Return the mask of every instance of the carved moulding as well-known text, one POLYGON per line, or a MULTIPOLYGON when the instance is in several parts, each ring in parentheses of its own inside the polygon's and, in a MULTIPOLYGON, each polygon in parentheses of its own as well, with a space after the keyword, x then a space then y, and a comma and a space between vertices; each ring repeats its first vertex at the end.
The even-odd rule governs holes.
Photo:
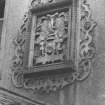
POLYGON ((80 29, 80 38, 79 43, 80 41, 79 50, 79 59, 78 68, 78 72, 76 78, 76 79, 80 81, 85 79, 90 74, 92 67, 92 63, 96 54, 96 49, 94 37, 95 37, 95 30, 94 30, 97 24, 92 18, 92 14, 91 11, 90 6, 87 2, 87 0, 81 0, 81 11, 80 26, 81 24, 80 29))
MULTIPOLYGON (((29 28, 28 27, 31 19, 31 15, 29 11, 25 13, 23 18, 22 21, 23 22, 22 25, 21 24, 19 31, 18 29, 18 34, 17 35, 14 39, 13 41, 14 47, 14 54, 12 60, 12 64, 11 68, 12 72, 12 76, 13 74, 14 76, 15 77, 13 80, 12 78, 14 85, 16 85, 17 88, 17 84, 13 81, 17 80, 15 78, 17 77, 17 75, 19 75, 21 71, 21 67, 25 66, 24 65, 24 61, 25 47, 26 42, 25 35, 27 32, 28 34, 29 28), (18 71, 17 74, 14 72, 18 71)), ((19 83, 18 85, 19 87, 21 83, 19 83)), ((22 81, 22 80, 23 79, 19 80, 22 81)))
MULTIPOLYGON (((79 46, 79 57, 78 70, 75 70, 75 68, 74 61, 68 60, 64 60, 62 64, 62 60, 59 62, 54 64, 54 60, 51 60, 50 64, 49 62, 39 59, 40 56, 42 58, 49 52, 54 55, 56 53, 52 53, 52 49, 51 48, 46 51, 45 44, 43 47, 41 42, 41 44, 39 48, 39 52, 38 53, 35 51, 33 59, 34 61, 33 65, 37 67, 23 67, 22 63, 23 61, 23 56, 20 55, 24 55, 24 46, 25 40, 24 42, 24 37, 18 37, 22 40, 15 42, 16 43, 18 42, 18 44, 13 44, 16 46, 20 46, 15 48, 22 49, 21 51, 16 50, 16 55, 14 62, 16 61, 20 63, 14 63, 17 65, 12 67, 13 72, 12 73, 12 81, 13 85, 17 88, 22 88, 32 90, 35 92, 47 92, 45 93, 53 92, 60 89, 64 88, 64 87, 73 83, 75 82, 73 81, 80 81, 85 79, 90 74, 91 66, 93 59, 95 56, 95 50, 94 33, 94 29, 96 26, 96 22, 93 22, 95 21, 91 19, 91 11, 86 1, 81 1, 81 17, 80 21, 81 25, 80 32, 80 39, 77 39, 80 41, 79 46), (47 63, 48 63, 46 67, 45 64, 47 63), (39 63, 39 66, 36 65, 39 63), (19 56, 16 56, 18 55, 19 53, 19 56)), ((65 22, 63 23, 68 23, 65 21, 64 14, 65 14, 64 11, 62 16, 57 13, 45 16, 42 16, 41 19, 39 17, 39 20, 42 20, 35 26, 38 26, 38 31, 36 27, 37 38, 35 38, 35 42, 34 44, 39 46, 38 44, 40 44, 40 41, 45 43, 46 45, 45 41, 47 40, 47 36, 43 41, 42 39, 39 41, 38 37, 44 33, 46 33, 46 35, 51 36, 53 36, 53 43, 55 41, 55 37, 57 30, 55 27, 56 19, 57 18, 61 16, 64 18, 62 18, 65 22), (49 24, 51 29, 47 29, 50 30, 49 32, 45 30, 44 31, 44 32, 41 29, 42 26, 46 24, 46 22, 48 26, 49 24), (51 34, 48 33, 52 32, 51 33, 51 34)), ((61 21, 60 23, 62 22, 60 19, 57 19, 61 21)), ((27 26, 27 24, 22 25, 25 26, 23 25, 27 26)), ((51 47, 53 47, 54 46, 49 46, 51 47)), ((61 15, 62 13, 62 12, 60 13, 61 15)), ((66 29, 64 28, 63 28, 64 30, 66 29)), ((61 41, 60 45, 62 43, 61 41)), ((70 38, 65 38, 68 39, 70 38)))
POLYGON ((22 37, 22 35, 19 35, 19 36, 15 38, 13 42, 15 46, 15 54, 13 58, 13 67, 18 67, 23 65, 23 60, 24 52, 23 48, 24 50, 24 45, 25 41, 22 37))
MULTIPOLYGON (((32 71, 32 73, 30 69, 30 71, 24 72, 24 68, 21 68, 21 71, 20 69, 20 67, 18 71, 13 72, 12 77, 12 81, 13 85, 17 88, 22 88, 32 90, 35 92, 43 92, 48 93, 56 91, 63 88, 68 85, 72 84, 73 83, 75 79, 73 73, 73 69, 72 67, 70 71, 70 67, 73 64, 69 65, 66 65, 66 69, 65 67, 63 68, 54 70, 54 67, 53 70, 48 71, 34 72, 32 71)), ((33 70, 35 68, 30 68, 33 70)), ((27 69, 29 70, 29 68, 27 69)), ((46 67, 45 68, 46 70, 46 67)), ((25 69, 26 71, 26 68, 25 69)))

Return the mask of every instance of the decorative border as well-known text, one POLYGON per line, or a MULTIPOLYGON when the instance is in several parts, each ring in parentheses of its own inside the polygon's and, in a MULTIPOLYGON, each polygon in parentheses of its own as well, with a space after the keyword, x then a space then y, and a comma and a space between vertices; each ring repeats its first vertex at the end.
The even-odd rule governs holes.
POLYGON ((18 29, 18 33, 16 37, 15 37, 13 41, 15 53, 12 60, 12 65, 13 63, 12 68, 14 69, 19 68, 25 66, 23 65, 24 63, 24 58, 23 60, 24 56, 25 52, 24 53, 25 49, 26 39, 25 38, 25 34, 27 34, 29 30, 29 25, 31 17, 31 15, 29 11, 27 12, 26 12, 23 18, 23 21, 22 26, 21 24, 19 31, 18 29))
POLYGON ((95 37, 95 33, 94 31, 96 30, 94 30, 97 24, 92 18, 92 14, 91 11, 90 6, 87 2, 87 0, 82 0, 81 3, 81 11, 80 26, 81 24, 80 28, 81 26, 80 31, 80 38, 79 42, 80 40, 79 53, 79 59, 78 70, 78 74, 76 78, 76 79, 80 81, 85 79, 86 78, 87 78, 91 71, 92 67, 92 63, 94 58, 96 54, 96 49, 94 37, 95 37))
POLYGON ((69 2, 69 0, 32 0, 31 3, 30 8, 38 8, 52 4, 54 4, 63 2, 66 3, 64 2, 69 2))
POLYGON ((24 60, 25 48, 26 40, 24 35, 28 32, 28 26, 30 21, 31 15, 29 11, 27 12, 26 12, 22 20, 23 20, 23 22, 21 26, 20 27, 19 32, 18 30, 18 35, 14 38, 13 42, 14 48, 14 55, 12 59, 12 68, 11 66, 12 74, 12 78, 11 79, 14 85, 14 86, 20 88, 18 87, 22 87, 21 84, 23 80, 23 78, 20 77, 23 76, 23 73, 22 72, 24 68, 24 60), (18 82, 19 83, 16 82, 17 80, 18 82), (21 73, 21 76, 20 75, 21 73), (21 81, 20 79, 21 78, 21 81), (19 79, 19 82, 18 80, 19 79))
POLYGON ((37 78, 29 76, 29 77, 30 78, 26 78, 28 73, 28 75, 29 75, 33 72, 27 73, 23 72, 30 69, 31 68, 25 68, 21 65, 23 64, 24 46, 25 41, 23 37, 20 36, 22 35, 24 31, 23 32, 24 28, 27 26, 27 22, 29 21, 30 14, 26 19, 28 21, 24 21, 24 24, 21 26, 24 27, 19 30, 21 30, 20 33, 22 33, 22 34, 17 37, 14 44, 16 48, 16 52, 15 56, 13 60, 12 79, 11 77, 13 85, 17 88, 22 88, 32 90, 35 92, 44 92, 49 93, 53 91, 53 92, 60 89, 64 88, 66 86, 71 84, 75 81, 81 81, 88 77, 90 73, 92 66, 92 62, 95 55, 96 48, 94 40, 95 35, 94 30, 97 24, 96 23, 91 17, 92 14, 91 11, 90 7, 86 0, 82 0, 81 3, 81 9, 80 26, 81 24, 80 33, 80 39, 78 39, 79 41, 79 57, 78 70, 75 71, 75 72, 59 74, 59 73, 55 75, 55 74, 44 76, 40 76, 38 73, 39 77, 37 75, 37 78), (19 36, 19 40, 17 39, 19 36))
MULTIPOLYGON (((24 21, 22 25, 21 26, 19 35, 14 39, 13 43, 15 47, 13 48, 15 48, 15 52, 16 52, 14 57, 13 58, 12 74, 12 78, 11 78, 13 85, 17 88, 21 88, 33 90, 35 92, 44 92, 49 93, 53 91, 55 91, 61 89, 70 84, 73 83, 74 79, 73 75, 74 69, 73 71, 74 65, 71 61, 64 62, 62 68, 60 66, 61 63, 57 65, 53 65, 54 66, 55 66, 60 70, 56 70, 56 67, 54 71, 52 70, 50 70, 46 71, 46 74, 45 73, 45 71, 40 71, 40 74, 39 72, 35 73, 34 71, 32 72, 29 71, 35 68, 27 68, 25 67, 24 69, 23 65, 24 61, 23 60, 25 52, 24 51, 24 46, 26 42, 24 38, 24 33, 27 32, 28 21, 31 21, 29 20, 31 15, 30 14, 29 12, 29 14, 24 16, 23 21, 24 21), (32 74, 31 75, 34 73, 34 75, 33 77, 28 75, 32 74), (66 71, 65 73, 65 68, 63 67, 66 67, 66 71), (30 78, 27 78, 27 74, 28 76, 30 78), (28 72, 28 73, 26 72, 27 70, 28 72), (36 79, 35 77, 36 74, 36 79)), ((49 69, 51 68, 46 65, 46 67, 44 69, 48 67, 49 69)), ((32 11, 28 11, 30 12, 32 11)), ((52 68, 52 64, 51 66, 52 68)))

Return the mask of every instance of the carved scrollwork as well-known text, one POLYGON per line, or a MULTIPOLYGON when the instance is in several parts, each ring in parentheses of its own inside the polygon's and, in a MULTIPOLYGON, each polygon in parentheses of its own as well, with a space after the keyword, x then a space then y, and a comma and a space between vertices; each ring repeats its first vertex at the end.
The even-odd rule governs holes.
POLYGON ((80 37, 80 45, 79 54, 80 58, 79 67, 79 72, 78 70, 79 74, 78 72, 79 75, 77 76, 77 80, 82 80, 86 78, 90 73, 92 65, 92 61, 95 56, 96 52, 96 50, 94 38, 95 34, 94 35, 94 30, 97 24, 96 23, 93 19, 92 21, 91 14, 92 16, 91 10, 89 4, 87 4, 86 0, 82 0, 81 3, 82 1, 81 6, 81 18, 80 23, 81 21, 80 37))
POLYGON ((24 79, 23 76, 23 72, 19 71, 20 69, 20 67, 17 71, 13 71, 12 74, 12 79, 11 77, 13 85, 17 88, 22 88, 23 86, 24 79))
POLYGON ((26 11, 22 20, 22 25, 21 25, 19 30, 21 34, 24 34, 22 33, 27 32, 29 27, 28 26, 31 19, 31 12, 29 10, 27 13, 26 11))
MULTIPOLYGON (((93 22, 95 21, 91 19, 91 11, 89 5, 90 4, 87 4, 86 0, 82 0, 81 3, 81 17, 80 21, 81 25, 80 32, 79 47, 79 57, 78 70, 74 70, 75 62, 73 62, 72 67, 69 63, 73 61, 68 62, 67 58, 70 52, 68 51, 72 44, 72 43, 68 42, 71 41, 70 36, 69 38, 70 31, 68 30, 70 22, 69 21, 70 17, 69 10, 68 8, 60 10, 61 11, 54 11, 50 14, 49 12, 44 14, 39 15, 34 18, 36 19, 35 26, 36 26, 34 35, 35 34, 33 42, 34 42, 33 55, 32 61, 34 67, 30 68, 23 68, 24 47, 25 41, 23 33, 27 30, 27 26, 29 19, 28 14, 24 19, 24 21, 20 29, 20 32, 18 36, 14 41, 15 49, 15 55, 13 58, 13 68, 12 81, 15 87, 18 88, 30 89, 36 92, 47 92, 47 93, 61 89, 66 86, 72 83, 76 80, 80 81, 85 79, 90 73, 92 65, 93 58, 95 57, 95 52, 96 50, 94 38, 95 35, 94 30, 96 26, 96 22, 93 22), (65 65, 60 65, 62 62, 65 65), (63 68, 58 68, 61 66, 63 68), (65 67, 66 69, 68 71, 65 71, 65 67), (30 69, 34 70, 32 71, 32 73, 30 69), (27 71, 29 72, 27 74, 26 70, 27 71), (70 65, 69 67, 67 66, 70 65)), ((34 4, 38 2, 38 0, 33 0, 34 4)), ((71 50, 74 51, 74 50, 75 49, 71 50)), ((40 1, 41 2, 44 0, 40 1)))
POLYGON ((21 37, 23 36, 19 36, 15 38, 13 42, 15 46, 14 49, 15 47, 15 54, 12 61, 13 61, 13 67, 19 67, 20 65, 20 68, 23 64, 23 58, 24 54, 23 47, 25 46, 23 46, 25 42, 25 40, 21 37))
POLYGON ((23 22, 18 32, 18 35, 14 38, 13 42, 14 48, 14 54, 12 60, 12 68, 11 66, 12 72, 12 78, 11 76, 12 80, 12 81, 15 86, 19 88, 20 87, 22 87, 22 80, 23 82, 22 76, 23 76, 21 71, 22 71, 24 61, 22 60, 24 60, 24 56, 25 52, 24 53, 25 49, 24 51, 25 47, 25 43, 24 32, 25 34, 28 30, 28 23, 30 20, 30 16, 29 12, 26 12, 23 19, 23 22))
POLYGON ((68 73, 56 75, 48 76, 42 76, 38 78, 28 78, 24 79, 23 77, 23 73, 21 72, 15 72, 12 79, 14 80, 13 83, 14 81, 13 85, 14 84, 16 88, 22 88, 34 91, 35 92, 43 92, 48 93, 56 91, 63 88, 68 85, 72 84, 73 83, 75 79, 73 74, 72 73, 70 74, 68 73))
POLYGON ((15 49, 14 55, 12 60, 13 62, 13 66, 11 66, 15 68, 18 67, 22 67, 23 65, 24 50, 24 48, 25 42, 24 33, 28 31, 28 24, 30 20, 30 13, 28 12, 26 12, 23 19, 23 22, 18 32, 18 35, 14 38, 13 42, 14 46, 14 51, 15 49))
POLYGON ((34 90, 35 92, 39 91, 40 92, 44 92, 48 93, 56 91, 59 89, 61 89, 73 82, 73 78, 71 74, 71 76, 67 74, 62 74, 64 75, 59 75, 51 76, 50 78, 50 76, 38 78, 36 80, 32 79, 28 79, 26 80, 24 85, 26 85, 24 87, 28 89, 29 89, 29 88, 34 90))

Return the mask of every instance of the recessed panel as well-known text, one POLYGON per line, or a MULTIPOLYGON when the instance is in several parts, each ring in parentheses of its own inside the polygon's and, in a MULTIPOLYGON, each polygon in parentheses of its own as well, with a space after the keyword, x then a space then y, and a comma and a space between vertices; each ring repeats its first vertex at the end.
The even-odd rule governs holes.
POLYGON ((48 64, 63 62, 67 60, 67 56, 68 48, 67 44, 68 40, 68 27, 69 15, 69 11, 68 9, 66 10, 61 11, 57 11, 50 13, 48 13, 43 15, 37 16, 36 30, 35 33, 34 50, 33 64, 34 66, 48 64))

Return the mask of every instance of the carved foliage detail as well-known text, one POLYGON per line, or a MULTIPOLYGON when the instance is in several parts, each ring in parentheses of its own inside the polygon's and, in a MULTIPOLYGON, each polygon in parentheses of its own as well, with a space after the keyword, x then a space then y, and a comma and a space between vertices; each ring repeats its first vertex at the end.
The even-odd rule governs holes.
POLYGON ((15 47, 15 54, 13 58, 13 67, 19 67, 23 65, 23 58, 24 54, 23 47, 25 46, 23 46, 25 42, 26 41, 22 38, 23 37, 19 35, 19 36, 15 38, 13 42, 15 46, 14 49, 15 47))
POLYGON ((12 60, 13 62, 13 66, 14 68, 18 67, 22 67, 23 65, 24 50, 25 41, 24 34, 25 33, 28 31, 28 22, 30 21, 30 17, 29 13, 25 13, 23 20, 23 22, 18 32, 18 34, 14 39, 13 41, 15 53, 12 60))
POLYGON ((80 44, 79 57, 80 55, 79 70, 80 74, 77 79, 80 80, 82 80, 88 76, 90 72, 92 66, 91 66, 93 58, 95 57, 95 52, 96 50, 94 38, 95 34, 94 35, 94 30, 96 26, 96 23, 91 17, 92 14, 91 11, 89 4, 87 4, 86 0, 82 0, 81 7, 81 21, 80 19, 81 23, 80 38, 80 44))
POLYGON ((68 23, 68 12, 64 12, 58 13, 59 12, 52 14, 53 15, 48 14, 44 16, 38 17, 37 24, 35 40, 35 44, 34 45, 35 49, 34 60, 34 65, 40 64, 44 64, 53 62, 57 62, 64 61, 66 59, 67 45, 68 23))
MULTIPOLYGON (((43 16, 38 16, 37 21, 35 34, 35 38, 34 49, 35 47, 33 62, 34 60, 34 65, 36 65, 40 63, 43 64, 58 62, 65 61, 68 48, 67 50, 68 26, 68 18, 69 14, 67 10, 66 10, 62 12, 60 12, 62 11, 51 14, 47 14, 43 16)), ((13 85, 17 88, 29 89, 36 91, 46 92, 48 93, 52 91, 57 91, 55 90, 61 89, 65 86, 69 85, 70 84, 75 80, 73 75, 72 73, 58 74, 49 75, 45 76, 41 76, 37 78, 24 78, 25 71, 30 68, 24 68, 23 65, 24 49, 25 41, 24 37, 24 33, 27 32, 27 27, 28 23, 30 15, 26 15, 25 16, 23 22, 20 29, 19 34, 14 40, 13 42, 15 47, 15 54, 13 58, 12 77, 12 81, 13 85)))

